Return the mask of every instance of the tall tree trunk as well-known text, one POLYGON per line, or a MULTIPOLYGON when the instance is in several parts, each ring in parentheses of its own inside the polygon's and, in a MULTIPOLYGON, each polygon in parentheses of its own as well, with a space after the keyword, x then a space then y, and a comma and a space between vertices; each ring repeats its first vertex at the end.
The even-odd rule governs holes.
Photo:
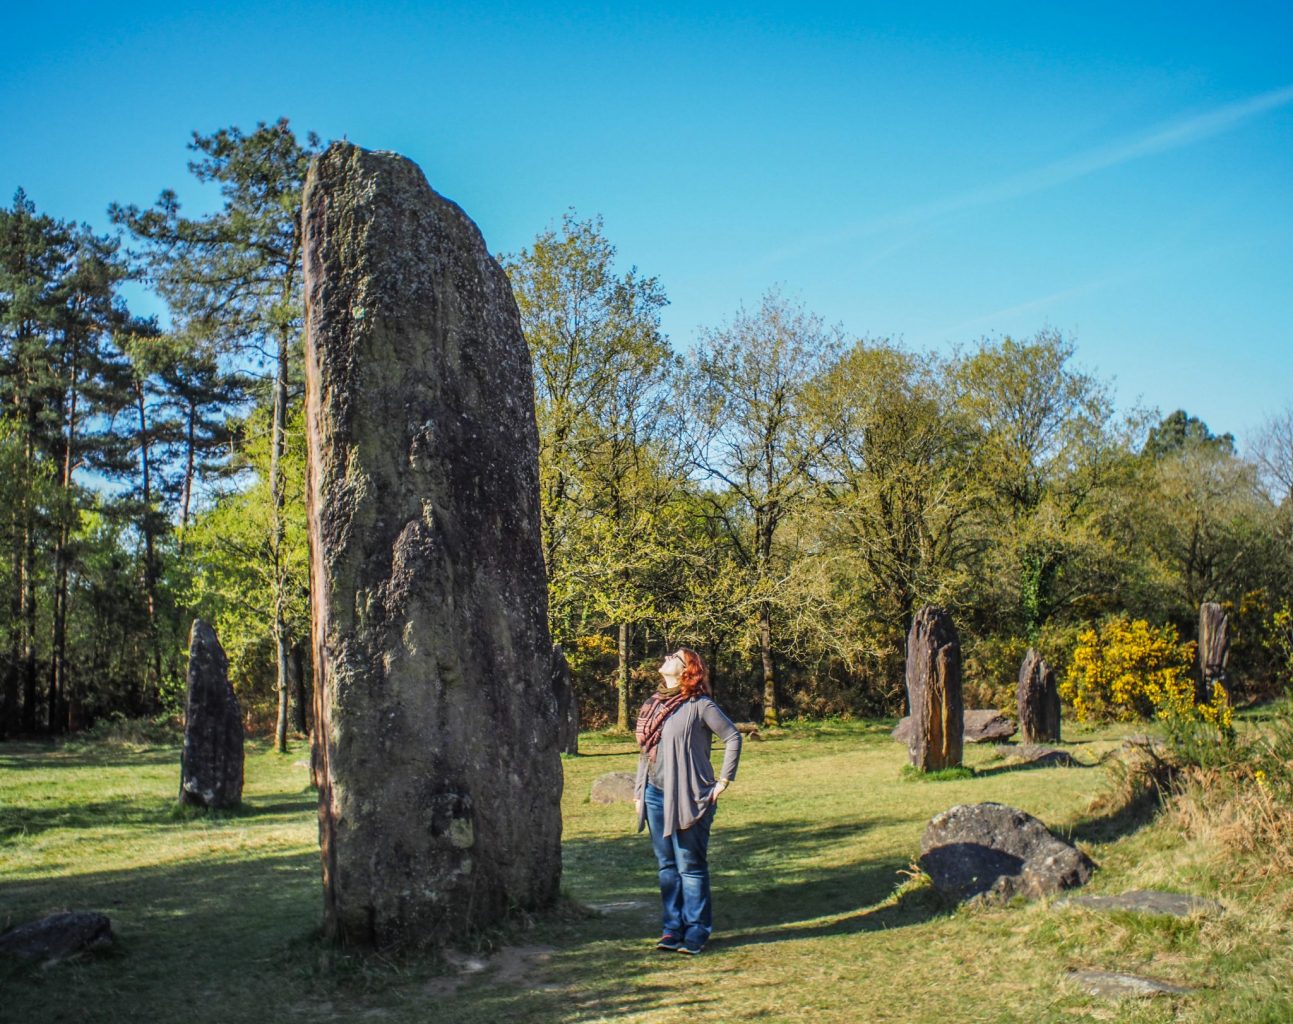
POLYGON ((67 695, 66 662, 66 629, 69 565, 68 550, 73 512, 72 484, 75 461, 75 435, 79 395, 78 383, 79 367, 79 351, 74 334, 66 338, 71 353, 70 386, 66 401, 66 415, 63 426, 58 528, 54 554, 55 574, 48 714, 48 731, 52 735, 63 731, 64 717, 59 713, 61 700, 65 702, 67 695))
POLYGON ((186 530, 189 515, 192 487, 195 469, 195 439, 197 408, 197 402, 190 398, 188 405, 186 440, 186 457, 181 499, 181 512, 178 536, 178 550, 180 555, 184 555, 186 530))
POLYGON ((35 732, 38 724, 37 713, 37 662, 36 658, 37 602, 35 579, 35 531, 29 510, 27 521, 24 525, 24 559, 22 573, 23 614, 22 619, 22 664, 24 695, 23 723, 25 732, 35 732))
POLYGON ((143 512, 141 522, 145 545, 145 591, 149 623, 149 631, 153 670, 152 687, 145 690, 145 699, 152 711, 159 705, 162 674, 162 657, 157 617, 157 583, 159 575, 156 559, 155 529, 157 524, 152 505, 150 452, 144 386, 144 380, 137 378, 135 383, 139 428, 143 512))
POLYGON ((630 629, 628 623, 619 624, 618 660, 617 676, 618 682, 617 729, 627 731, 629 727, 628 715, 630 678, 629 659, 630 629))
POLYGON ((775 676, 771 642, 771 610, 768 602, 762 602, 759 607, 758 633, 763 675, 763 723, 765 727, 775 727, 780 724, 777 703, 775 676))
POLYGON ((297 733, 304 736, 310 733, 307 711, 308 689, 306 681, 307 671, 304 644, 297 642, 292 645, 292 666, 293 670, 295 727, 297 733))
POLYGON ((285 330, 279 333, 277 370, 274 385, 274 396, 270 480, 272 512, 272 552, 275 582, 273 631, 276 649, 278 708, 276 727, 276 751, 287 752, 289 639, 285 616, 286 588, 285 570, 282 546, 285 533, 284 519, 285 491, 282 462, 285 446, 288 386, 289 339, 285 330))

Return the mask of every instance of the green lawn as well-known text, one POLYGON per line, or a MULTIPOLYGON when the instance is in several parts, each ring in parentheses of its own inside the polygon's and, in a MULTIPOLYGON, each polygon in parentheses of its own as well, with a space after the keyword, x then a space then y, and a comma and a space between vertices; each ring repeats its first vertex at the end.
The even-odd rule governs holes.
MULTIPOLYGON (((303 744, 284 757, 256 744, 248 752, 244 811, 216 820, 177 815, 178 748, 89 744, 0 746, 0 928, 61 907, 99 909, 111 915, 118 940, 115 951, 47 970, 0 965, 0 1020, 17 1022, 382 1020, 391 1022, 792 1021, 998 1022, 1167 1021, 1250 1024, 1293 1020, 1293 889, 1287 880, 1246 875, 1200 840, 1183 837, 1171 817, 1143 826, 1134 819, 1093 817, 1092 800, 1110 786, 1106 767, 1012 769, 988 749, 968 748, 975 778, 940 782, 903 780, 904 749, 888 739, 888 724, 832 723, 792 728, 746 746, 739 778, 720 805, 711 848, 717 930, 709 950, 696 960, 652 951, 658 925, 650 842, 632 831, 632 806, 593 806, 586 797, 596 775, 635 766, 632 741, 585 733, 582 756, 565 760, 565 890, 573 902, 468 954, 470 972, 428 959, 343 956, 317 940, 320 893, 315 812, 303 744), (1010 803, 1075 836, 1102 867, 1089 887, 1096 892, 1159 887, 1220 898, 1233 909, 1225 918, 1179 921, 1030 905, 991 910, 949 908, 907 874, 928 818, 957 803, 988 800, 1010 803), (1136 971, 1197 988, 1192 995, 1117 1005, 1090 999, 1065 980, 1069 968, 1136 971)), ((1072 732, 1074 755, 1089 764, 1118 744, 1117 734, 1072 732)))

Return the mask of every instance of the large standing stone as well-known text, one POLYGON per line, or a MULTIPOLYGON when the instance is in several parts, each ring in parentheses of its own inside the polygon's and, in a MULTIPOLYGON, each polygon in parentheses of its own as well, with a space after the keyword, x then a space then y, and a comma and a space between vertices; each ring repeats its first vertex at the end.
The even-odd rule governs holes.
POLYGON ((1211 700, 1213 684, 1224 680, 1230 648, 1229 618, 1219 603, 1205 602, 1200 606, 1198 652, 1198 700, 1205 703, 1211 700))
POLYGON ((191 630, 179 799, 181 803, 215 809, 235 806, 240 802, 244 778, 244 732, 240 706, 228 678, 227 658, 213 628, 200 619, 194 621, 191 630))
POLYGON ((933 771, 960 765, 962 761, 964 725, 960 649, 958 636, 949 615, 940 608, 925 606, 914 617, 907 643, 906 684, 912 721, 909 742, 910 762, 922 771, 933 771))
POLYGON ((1037 650, 1029 647, 1020 669, 1017 691, 1018 710, 1021 741, 1025 744, 1039 744, 1060 742, 1060 703, 1055 675, 1037 650))
POLYGON ((575 755, 579 754, 578 745, 579 719, 577 699, 573 687, 569 665, 560 644, 553 647, 553 671, 552 684, 557 707, 558 748, 561 753, 575 755))
POLYGON ((560 879, 561 777, 545 572, 540 542, 536 434, 530 361, 508 280, 468 216, 430 188, 418 166, 402 157, 336 142, 311 164, 303 196, 309 511, 325 931, 346 941, 380 945, 438 944, 556 899, 560 879))
POLYGON ((919 863, 939 891, 958 900, 980 897, 1007 900, 1016 895, 1035 898, 1084 884, 1091 876, 1095 866, 1085 854, 1052 834, 1041 821, 1019 809, 990 802, 957 806, 932 818, 923 836, 919 863))

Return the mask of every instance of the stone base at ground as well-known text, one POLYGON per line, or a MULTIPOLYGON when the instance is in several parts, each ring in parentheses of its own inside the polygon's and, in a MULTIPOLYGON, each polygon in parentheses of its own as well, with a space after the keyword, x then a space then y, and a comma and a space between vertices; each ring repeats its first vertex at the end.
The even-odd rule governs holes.
POLYGON ((1070 897, 1060 902, 1064 906, 1075 906, 1098 911, 1129 911, 1185 918, 1198 914, 1203 915, 1220 916, 1226 912, 1225 906, 1219 902, 1187 894, 1148 890, 1133 890, 1119 895, 1086 895, 1070 897))
MULTIPOLYGON (((975 743, 1005 740, 1015 734, 1017 728, 1013 722, 1001 712, 991 709, 969 709, 964 712, 964 742, 975 743)), ((901 719, 890 735, 895 741, 906 744, 910 743, 911 727, 911 718, 908 716, 901 719)))
POLYGON ((113 940, 110 919, 101 913, 84 911, 60 911, 37 921, 18 926, 0 934, 0 954, 28 961, 52 964, 69 958, 85 951, 110 945, 113 940))
POLYGON ((1050 832, 1042 822, 1023 811, 997 802, 955 806, 930 820, 922 840, 920 865, 940 892, 959 901, 978 897, 1004 901, 1017 895, 1033 899, 1085 884, 1090 878, 1095 866, 1085 854, 1050 832))
POLYGON ((590 801, 599 804, 609 804, 634 800, 635 775, 624 772, 611 772, 599 776, 592 784, 590 792, 590 801))

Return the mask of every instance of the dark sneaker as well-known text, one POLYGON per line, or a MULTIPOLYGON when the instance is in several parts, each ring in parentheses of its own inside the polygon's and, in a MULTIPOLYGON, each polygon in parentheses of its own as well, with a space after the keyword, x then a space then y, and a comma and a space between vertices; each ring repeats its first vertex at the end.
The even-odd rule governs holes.
POLYGON ((676 951, 683 948, 683 940, 675 935, 666 933, 657 941, 656 948, 660 950, 671 951, 676 951))
POLYGON ((701 954, 704 948, 703 946, 695 946, 695 947, 684 944, 676 947, 678 951, 689 955, 697 955, 701 954))

